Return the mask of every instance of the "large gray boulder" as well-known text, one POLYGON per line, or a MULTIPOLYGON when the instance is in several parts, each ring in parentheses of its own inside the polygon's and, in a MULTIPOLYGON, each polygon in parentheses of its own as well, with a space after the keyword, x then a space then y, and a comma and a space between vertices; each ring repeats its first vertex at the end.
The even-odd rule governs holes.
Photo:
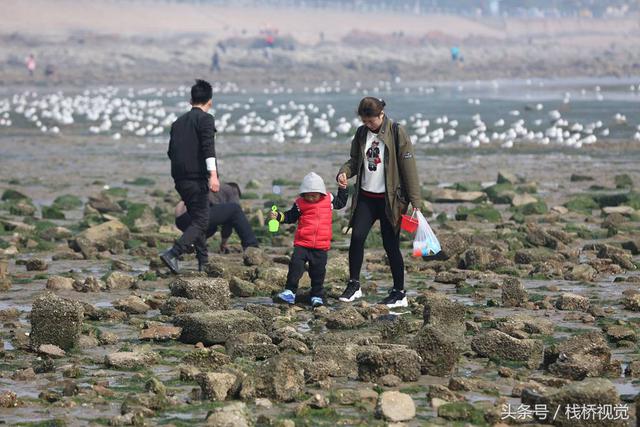
MULTIPOLYGON (((549 412, 546 420, 539 420, 545 423, 551 422, 554 426, 567 427, 597 427, 602 426, 613 427, 629 425, 628 420, 599 417, 597 408, 604 408, 609 407, 614 408, 622 403, 619 395, 613 383, 605 378, 589 378, 582 381, 574 382, 564 386, 558 390, 545 393, 540 393, 527 389, 523 391, 521 398, 523 404, 532 407, 539 405, 546 408, 549 412), (596 412, 581 413, 580 410, 586 406, 596 408, 596 412), (574 413, 567 412, 567 408, 578 408, 574 413)), ((603 417, 607 417, 606 411, 601 413, 603 417)), ((615 411, 611 411, 611 415, 615 415, 615 411)))
POLYGON ((417 381, 420 376, 421 368, 421 360, 419 355, 414 351, 404 346, 396 345, 391 345, 387 348, 370 348, 358 353, 356 358, 358 365, 358 376, 361 381, 375 382, 385 375, 394 375, 405 381, 417 381))
POLYGON ((228 355, 210 348, 202 348, 194 350, 182 358, 182 362, 186 364, 200 369, 204 371, 215 371, 228 364, 231 363, 231 359, 228 355))
POLYGON ((236 376, 230 373, 225 373, 214 372, 212 373, 203 373, 198 376, 197 380, 201 388, 202 392, 204 398, 214 401, 222 401, 226 400, 229 392, 237 380, 236 376))
POLYGON ((170 284, 171 295, 174 297, 180 297, 202 301, 210 310, 227 310, 230 306, 230 295, 229 284, 227 280, 220 278, 198 277, 192 277, 188 278, 179 278, 170 284))
POLYGON ((91 227, 83 231, 74 239, 69 242, 70 247, 75 250, 82 253, 85 258, 89 258, 95 255, 96 251, 104 251, 109 250, 114 251, 122 244, 130 239, 130 232, 126 225, 117 220, 113 220, 91 227))
POLYGON ((216 408, 208 414, 205 425, 211 427, 250 427, 254 425, 250 410, 244 402, 232 402, 222 407, 216 408))
POLYGON ((508 278, 503 281, 502 286, 502 302, 503 306, 508 307, 518 307, 523 306, 527 303, 528 299, 528 294, 523 285, 517 278, 508 278))
POLYGON ((535 317, 523 315, 514 315, 497 322, 497 329, 514 337, 519 338, 528 337, 529 334, 552 335, 555 328, 555 323, 551 320, 539 317, 535 317))
POLYGON ((434 191, 431 198, 434 203, 457 203, 470 202, 477 203, 487 199, 486 194, 480 191, 458 191, 451 189, 444 189, 438 189, 434 191))
POLYGON ((49 276, 45 287, 50 291, 71 290, 75 289, 73 287, 74 279, 69 277, 65 277, 56 275, 49 276))
POLYGON ((105 356, 105 363, 107 366, 119 369, 133 369, 145 367, 156 363, 160 360, 160 356, 157 353, 151 352, 123 351, 125 352, 117 352, 105 356))
POLYGON ((270 358, 278 353, 278 347, 272 343, 272 339, 267 335, 256 332, 246 332, 244 333, 235 335, 229 338, 226 343, 226 350, 228 355, 232 358, 242 357, 257 360, 261 360, 270 358))
POLYGON ((293 401, 304 389, 305 379, 304 374, 304 370, 294 357, 287 355, 280 355, 272 358, 265 362, 256 372, 255 387, 258 397, 264 397, 284 402, 293 401))
POLYGON ((461 334, 464 332, 464 328, 465 306, 461 303, 450 300, 446 295, 433 292, 426 292, 419 299, 423 302, 424 306, 423 317, 425 325, 429 325, 437 327, 441 326, 446 328, 450 331, 455 331, 461 334))
POLYGON ((209 310, 207 306, 202 301, 180 297, 169 297, 165 303, 160 308, 161 314, 168 316, 200 312, 209 310))
POLYGON ((457 234, 451 233, 449 234, 438 235, 438 238, 441 244, 442 249, 440 255, 444 259, 449 259, 461 254, 467 249, 469 245, 469 241, 468 236, 457 234))
POLYGON ((471 346, 472 350, 482 357, 487 357, 491 359, 523 362, 530 368, 535 369, 542 363, 543 349, 543 344, 541 340, 527 339, 518 339, 497 330, 492 330, 476 336, 472 339, 471 346))
POLYGON ((421 373, 436 376, 447 376, 451 374, 462 352, 462 347, 461 336, 451 333, 443 326, 424 325, 417 333, 412 343, 412 347, 421 358, 421 373))
POLYGON ((327 328, 332 329, 353 329, 363 325, 366 321, 364 317, 353 307, 348 307, 334 311, 327 315, 327 328))
POLYGON ((560 310, 564 310, 587 311, 590 306, 590 302, 588 298, 577 294, 571 293, 563 293, 556 302, 556 307, 560 310))
POLYGON ((604 335, 598 331, 593 331, 574 336, 560 343, 547 347, 544 353, 544 366, 551 373, 560 377, 575 380, 581 380, 588 377, 600 377, 618 373, 621 369, 619 362, 611 360, 612 354, 604 335))
POLYGON ((30 340, 32 348, 37 348, 42 344, 52 344, 57 346, 66 351, 72 349, 78 344, 82 330, 82 325, 84 317, 84 310, 83 306, 80 302, 61 298, 49 292, 46 292, 35 299, 32 307, 31 316, 31 327, 30 340))
POLYGON ((114 308, 118 310, 122 311, 128 314, 144 314, 150 310, 150 306, 146 304, 144 300, 136 295, 131 295, 125 298, 117 300, 112 303, 114 308))
POLYGON ((137 282, 136 278, 132 276, 118 271, 114 271, 105 279, 106 290, 130 289, 135 287, 137 282))
POLYGON ((313 359, 314 363, 321 363, 330 367, 330 375, 336 377, 340 377, 355 376, 358 371, 357 355, 365 347, 354 344, 320 344, 315 347, 313 355, 313 359))
POLYGON ((262 321, 256 316, 244 310, 219 310, 193 313, 180 315, 174 318, 174 324, 183 328, 180 341, 187 343, 194 344, 201 341, 204 345, 224 344, 231 336, 246 332, 256 332, 265 333, 265 329, 262 321))

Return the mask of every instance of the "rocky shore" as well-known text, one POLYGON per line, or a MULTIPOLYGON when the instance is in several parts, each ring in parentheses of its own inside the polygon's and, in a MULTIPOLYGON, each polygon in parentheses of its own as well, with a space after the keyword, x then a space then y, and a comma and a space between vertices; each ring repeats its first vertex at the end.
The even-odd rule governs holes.
MULTIPOLYGON (((424 184, 425 206, 444 251, 431 259, 409 258, 410 236, 404 234, 410 307, 400 313, 375 304, 391 281, 377 234, 370 237, 365 263, 364 300, 351 305, 337 302, 348 271, 344 216, 334 223, 335 238, 326 281, 329 305, 313 311, 305 302, 309 284, 305 275, 296 307, 273 305, 270 297, 284 285, 292 239, 291 227, 273 236, 265 231, 263 212, 274 202, 286 207, 298 183, 274 176, 272 180, 285 190, 278 201, 264 192, 267 183, 253 179, 246 183, 243 205, 262 242, 262 250, 213 256, 207 273, 188 272, 196 264, 187 257, 185 274, 173 277, 160 265, 156 254, 176 237, 171 217, 176 195, 156 187, 151 180, 139 179, 80 198, 61 192, 50 205, 36 204, 18 181, 4 185, 0 215, 2 258, 0 265, 2 340, 0 383, 0 414, 10 424, 48 420, 59 425, 155 425, 294 425, 361 424, 449 425, 453 423, 492 425, 516 422, 508 415, 522 405, 546 405, 551 412, 563 407, 551 425, 604 425, 570 416, 565 407, 586 404, 627 408, 628 419, 607 420, 607 425, 630 425, 635 416, 636 378, 640 374, 636 314, 640 309, 638 265, 640 204, 634 172, 607 178, 585 172, 559 178, 555 192, 541 187, 535 178, 503 170, 490 183, 470 180, 447 184, 424 184), (142 189, 146 198, 131 197, 142 189)), ((529 414, 528 423, 543 422, 542 413, 529 414)))

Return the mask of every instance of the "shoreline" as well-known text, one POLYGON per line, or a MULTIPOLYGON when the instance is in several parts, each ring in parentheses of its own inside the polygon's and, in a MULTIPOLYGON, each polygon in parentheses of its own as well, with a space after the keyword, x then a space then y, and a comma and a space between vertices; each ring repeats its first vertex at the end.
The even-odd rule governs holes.
POLYGON ((69 85, 79 87, 97 84, 126 84, 147 81, 151 84, 182 83, 194 76, 262 86, 272 82, 305 85, 325 81, 392 80, 400 76, 404 82, 428 80, 437 82, 550 77, 624 77, 640 75, 640 20, 635 16, 613 19, 579 18, 509 19, 474 19, 456 16, 393 14, 377 20, 372 29, 366 14, 313 9, 314 20, 308 20, 308 11, 283 9, 268 10, 170 4, 158 2, 126 4, 128 13, 122 14, 124 3, 92 0, 81 11, 69 0, 58 1, 55 7, 43 0, 26 3, 9 0, 6 4, 6 24, 0 32, 0 82, 3 86, 33 84, 24 67, 24 58, 30 53, 37 55, 36 85, 69 85), (221 73, 210 73, 213 51, 219 48, 221 73), (465 62, 452 63, 449 49, 459 46, 465 62), (265 33, 276 34, 269 54, 265 47, 265 33), (54 68, 54 75, 46 81, 43 71, 48 64, 54 68), (174 20, 175 15, 190 23, 188 30, 174 20))

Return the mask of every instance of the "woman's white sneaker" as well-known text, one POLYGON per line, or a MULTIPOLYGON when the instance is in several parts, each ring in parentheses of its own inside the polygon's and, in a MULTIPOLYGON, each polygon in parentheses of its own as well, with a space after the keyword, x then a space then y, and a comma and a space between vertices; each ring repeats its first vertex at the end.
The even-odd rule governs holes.
POLYGON ((360 286, 360 282, 353 280, 349 280, 349 281, 345 290, 339 298, 340 301, 345 302, 352 302, 357 299, 361 298, 363 295, 360 286))
POLYGON ((403 291, 399 291, 395 289, 392 289, 387 297, 379 303, 385 305, 390 308, 403 307, 408 307, 408 302, 406 297, 406 293, 403 291))

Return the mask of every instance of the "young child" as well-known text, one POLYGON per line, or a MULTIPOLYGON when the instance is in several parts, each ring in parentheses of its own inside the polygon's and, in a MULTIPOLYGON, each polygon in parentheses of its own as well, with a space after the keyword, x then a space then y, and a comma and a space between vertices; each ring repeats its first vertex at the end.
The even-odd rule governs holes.
POLYGON ((325 185, 322 178, 313 171, 305 176, 299 189, 300 197, 296 199, 291 209, 285 212, 271 212, 271 219, 276 219, 281 223, 299 223, 294 238, 294 249, 289 266, 286 289, 277 296, 278 299, 289 304, 294 304, 299 281, 305 271, 305 262, 309 263, 308 271, 311 281, 311 304, 313 308, 324 305, 323 286, 326 270, 327 256, 332 236, 332 209, 340 209, 345 206, 348 198, 348 192, 345 185, 340 185, 336 198, 331 194, 327 194, 325 185))

